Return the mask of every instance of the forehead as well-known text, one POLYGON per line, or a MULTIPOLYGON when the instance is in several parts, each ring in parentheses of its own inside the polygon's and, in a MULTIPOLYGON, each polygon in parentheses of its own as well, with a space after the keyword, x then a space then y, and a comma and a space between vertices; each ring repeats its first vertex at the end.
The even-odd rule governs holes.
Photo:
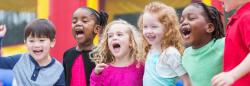
POLYGON ((188 6, 183 10, 182 15, 193 14, 200 14, 200 15, 204 12, 201 6, 196 6, 190 5, 188 6))
POLYGON ((124 25, 126 24, 114 23, 116 24, 111 25, 108 31, 108 33, 117 32, 127 32, 129 30, 128 26, 124 25))
POLYGON ((145 12, 143 15, 143 19, 145 20, 146 19, 157 20, 155 15, 151 14, 153 13, 145 12))
POLYGON ((94 17, 93 13, 89 10, 86 8, 79 8, 73 13, 73 17, 94 17))

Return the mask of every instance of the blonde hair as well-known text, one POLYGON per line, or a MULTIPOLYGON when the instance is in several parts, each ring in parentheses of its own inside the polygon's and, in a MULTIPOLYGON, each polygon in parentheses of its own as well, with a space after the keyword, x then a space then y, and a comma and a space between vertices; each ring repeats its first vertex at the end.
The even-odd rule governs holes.
MULTIPOLYGON (((183 40, 180 32, 179 31, 179 24, 177 15, 175 9, 160 2, 152 2, 145 6, 144 12, 140 17, 138 21, 138 25, 139 27, 143 32, 143 14, 146 13, 146 12, 151 14, 157 18, 161 24, 165 27, 164 30, 164 35, 161 43, 161 47, 164 49, 168 47, 172 46, 178 49, 178 51, 182 54, 184 49, 183 42, 183 40)), ((149 43, 148 43, 144 37, 143 36, 143 40, 144 46, 143 44, 146 53, 147 53, 150 47, 149 43)))
MULTIPOLYGON (((93 54, 91 59, 96 63, 111 63, 115 61, 115 57, 112 54, 109 48, 108 47, 108 38, 107 33, 112 25, 118 24, 122 24, 126 26, 128 28, 129 40, 131 44, 131 49, 130 53, 132 58, 134 58, 139 62, 144 62, 143 52, 141 50, 143 49, 142 44, 142 37, 140 33, 139 34, 139 29, 135 28, 134 26, 123 20, 119 19, 120 20, 115 20, 108 24, 105 29, 103 34, 103 38, 100 43, 91 53, 93 54)), ((117 29, 119 29, 118 27, 117 29)))

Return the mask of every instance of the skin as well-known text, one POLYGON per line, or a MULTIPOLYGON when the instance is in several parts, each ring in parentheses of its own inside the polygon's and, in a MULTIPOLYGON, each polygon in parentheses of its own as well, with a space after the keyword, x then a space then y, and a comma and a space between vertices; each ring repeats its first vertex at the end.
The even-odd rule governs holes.
MULTIPOLYGON (((213 77, 212 82, 211 80, 212 86, 228 86, 232 85, 235 81, 239 79, 245 75, 250 72, 249 66, 250 64, 250 53, 248 53, 248 54, 242 62, 237 66, 230 71, 226 72, 223 72, 213 77)), ((220 0, 224 3, 225 7, 224 5, 226 11, 228 12, 234 9, 238 9, 237 10, 243 5, 248 2, 250 1, 248 0, 239 0, 241 1, 235 0, 220 0)), ((248 46, 249 51, 250 50, 250 46, 248 46)))
MULTIPOLYGON (((135 59, 130 57, 130 51, 131 51, 130 47, 131 43, 130 45, 131 40, 130 42, 130 37, 128 32, 129 30, 127 26, 123 24, 113 24, 109 29, 107 33, 108 37, 108 45, 109 49, 115 58, 115 61, 112 63, 111 63, 113 66, 122 67, 126 66, 133 63, 135 60, 135 59), (119 44, 120 46, 120 48, 114 48, 113 44, 114 46, 115 44, 119 44)), ((109 66, 108 65, 103 63, 99 64, 97 64, 94 71, 95 73, 96 74, 100 74, 102 70, 109 66)))
MULTIPOLYGON (((52 47, 54 47, 55 43, 55 39, 52 40, 52 41, 48 38, 41 38, 35 37, 31 37, 31 35, 27 37, 24 41, 25 44, 28 50, 28 51, 31 55, 36 61, 40 66, 44 66, 48 65, 51 61, 52 60, 49 54, 51 46, 52 47)), ((3 37, 4 37, 7 31, 6 26, 4 25, 0 25, 0 36, 3 37)))
POLYGON ((202 8, 200 7, 196 7, 191 5, 187 7, 183 10, 183 11, 180 22, 181 27, 180 28, 180 32, 182 33, 182 37, 183 37, 186 44, 192 46, 192 48, 196 49, 201 47, 207 44, 212 38, 212 32, 214 31, 214 27, 212 23, 207 22, 206 18, 203 15, 204 12, 202 8), (186 30, 191 31, 189 35, 186 35, 182 32, 186 30))
POLYGON ((96 18, 92 12, 91 12, 86 8, 81 8, 77 9, 73 14, 72 21, 72 33, 74 37, 77 41, 78 43, 76 47, 76 48, 78 51, 87 50, 92 50, 94 46, 93 44, 93 40, 95 36, 99 31, 100 30, 100 26, 96 24, 96 18), (81 34, 77 34, 78 31, 82 32, 81 34))
POLYGON ((145 14, 144 12, 143 19, 143 35, 144 37, 148 42, 151 46, 151 50, 156 51, 157 51, 161 52, 162 48, 161 50, 161 42, 164 32, 164 27, 155 16, 151 14, 146 12, 145 14))

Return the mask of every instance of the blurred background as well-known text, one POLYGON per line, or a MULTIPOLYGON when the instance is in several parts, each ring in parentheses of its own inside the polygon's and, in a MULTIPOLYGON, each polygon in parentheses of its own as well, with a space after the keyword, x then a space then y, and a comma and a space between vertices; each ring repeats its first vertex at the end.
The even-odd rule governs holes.
MULTIPOLYGON (((90 7, 99 11, 104 9, 109 15, 109 21, 120 18, 126 20, 136 26, 138 17, 143 10, 144 6, 150 2, 155 1, 155 0, 0 0, 0 24, 5 24, 7 27, 7 33, 3 40, 2 47, 1 51, 3 56, 6 56, 21 53, 27 52, 23 42, 24 38, 23 34, 25 25, 31 21, 38 18, 43 18, 51 20, 55 24, 57 32, 56 37, 56 45, 51 51, 51 55, 56 58, 60 61, 62 61, 63 53, 69 48, 73 47, 76 43, 71 34, 71 17, 74 10, 81 6, 86 6, 90 7)), ((217 0, 158 0, 156 1, 160 1, 170 6, 174 7, 177 11, 179 16, 184 8, 191 3, 197 2, 201 1, 210 6, 214 6, 218 9, 223 13, 224 13, 221 3, 217 0)), ((232 13, 225 13, 225 20, 232 13)), ((97 44, 98 37, 96 37, 94 43, 97 44)))

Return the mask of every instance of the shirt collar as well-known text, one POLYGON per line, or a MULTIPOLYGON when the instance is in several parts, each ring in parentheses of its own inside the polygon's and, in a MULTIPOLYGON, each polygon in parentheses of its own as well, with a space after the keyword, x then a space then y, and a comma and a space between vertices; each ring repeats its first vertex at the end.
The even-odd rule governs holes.
POLYGON ((55 63, 55 59, 53 57, 50 63, 48 65, 44 66, 40 66, 34 58, 30 55, 29 56, 30 60, 31 58, 32 63, 34 63, 36 68, 46 68, 51 66, 55 63))

